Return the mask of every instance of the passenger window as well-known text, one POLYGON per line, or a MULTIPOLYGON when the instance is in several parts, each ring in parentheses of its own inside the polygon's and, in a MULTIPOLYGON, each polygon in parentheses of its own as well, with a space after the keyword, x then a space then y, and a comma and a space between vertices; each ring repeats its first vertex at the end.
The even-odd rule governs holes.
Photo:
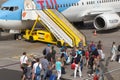
POLYGON ((70 6, 71 6, 70 2, 69 5, 70 6))

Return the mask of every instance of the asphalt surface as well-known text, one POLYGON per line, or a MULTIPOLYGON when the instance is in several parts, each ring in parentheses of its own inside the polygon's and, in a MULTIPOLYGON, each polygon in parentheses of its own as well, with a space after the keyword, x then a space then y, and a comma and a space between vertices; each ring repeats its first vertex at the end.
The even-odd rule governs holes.
MULTIPOLYGON (((21 70, 19 64, 19 58, 25 50, 28 54, 28 55, 33 54, 38 57, 41 57, 42 55, 42 51, 46 46, 46 44, 44 43, 39 42, 33 43, 28 42, 24 40, 15 40, 13 39, 13 35, 11 35, 7 33, 2 33, 2 37, 0 37, 0 80, 20 80, 21 74, 21 70), (7 77, 4 77, 5 76, 7 77)), ((110 62, 109 58, 110 56, 110 49, 113 41, 115 41, 117 46, 120 42, 120 30, 119 28, 117 29, 104 32, 97 32, 97 34, 95 37, 93 34, 94 29, 90 29, 82 28, 84 29, 79 28, 80 31, 84 33, 88 42, 93 41, 95 41, 97 43, 98 40, 101 40, 103 44, 104 48, 104 50, 103 50, 106 56, 106 57, 105 61, 101 62, 101 68, 105 74, 105 80, 119 80, 120 78, 120 64, 116 62, 110 62)), ((70 68, 70 66, 66 66, 66 73, 67 74, 63 75, 63 78, 74 80, 79 80, 79 77, 78 77, 75 79, 73 79, 73 75, 72 77, 73 72, 70 68)), ((88 78, 89 78, 86 73, 87 73, 87 68, 84 68, 83 71, 83 78, 81 80, 88 78)), ((55 48, 59 54, 59 47, 58 49, 55 45, 55 48)), ((85 27, 90 26, 92 26, 93 25, 87 24, 86 23, 85 27)))

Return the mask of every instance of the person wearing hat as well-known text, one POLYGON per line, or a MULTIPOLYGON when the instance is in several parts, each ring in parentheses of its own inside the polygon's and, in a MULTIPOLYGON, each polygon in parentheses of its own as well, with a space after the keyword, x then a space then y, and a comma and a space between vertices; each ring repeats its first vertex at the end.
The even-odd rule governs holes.
POLYGON ((50 46, 51 48, 51 44, 47 44, 47 47, 45 48, 46 52, 45 50, 46 54, 45 53, 46 57, 49 52, 50 54, 51 49, 50 46))

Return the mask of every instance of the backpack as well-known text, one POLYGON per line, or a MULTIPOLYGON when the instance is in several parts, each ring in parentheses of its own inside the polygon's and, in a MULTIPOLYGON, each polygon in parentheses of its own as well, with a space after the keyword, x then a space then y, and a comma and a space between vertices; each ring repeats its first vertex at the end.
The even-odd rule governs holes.
POLYGON ((118 47, 118 51, 120 51, 120 44, 118 47))
POLYGON ((91 47, 91 51, 93 51, 97 48, 94 47, 96 46, 92 44, 91 47))
POLYGON ((46 76, 46 77, 50 77, 52 74, 52 70, 48 70, 46 76))
POLYGON ((64 53, 64 56, 67 62, 68 57, 66 53, 64 53))
POLYGON ((57 80, 57 76, 53 74, 53 75, 50 76, 49 80, 57 80))
POLYGON ((43 55, 46 55, 46 47, 43 51, 43 55))
POLYGON ((39 66, 39 63, 36 68, 36 75, 40 75, 41 70, 39 66))

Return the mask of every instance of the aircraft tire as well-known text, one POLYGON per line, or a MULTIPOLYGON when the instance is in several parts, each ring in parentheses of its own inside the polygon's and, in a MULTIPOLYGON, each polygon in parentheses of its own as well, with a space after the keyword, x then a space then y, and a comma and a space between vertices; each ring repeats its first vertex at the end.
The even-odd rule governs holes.
POLYGON ((22 39, 22 35, 20 34, 14 34, 14 40, 21 40, 22 39))
POLYGON ((17 35, 18 40, 21 40, 22 39, 22 35, 20 34, 17 35))

